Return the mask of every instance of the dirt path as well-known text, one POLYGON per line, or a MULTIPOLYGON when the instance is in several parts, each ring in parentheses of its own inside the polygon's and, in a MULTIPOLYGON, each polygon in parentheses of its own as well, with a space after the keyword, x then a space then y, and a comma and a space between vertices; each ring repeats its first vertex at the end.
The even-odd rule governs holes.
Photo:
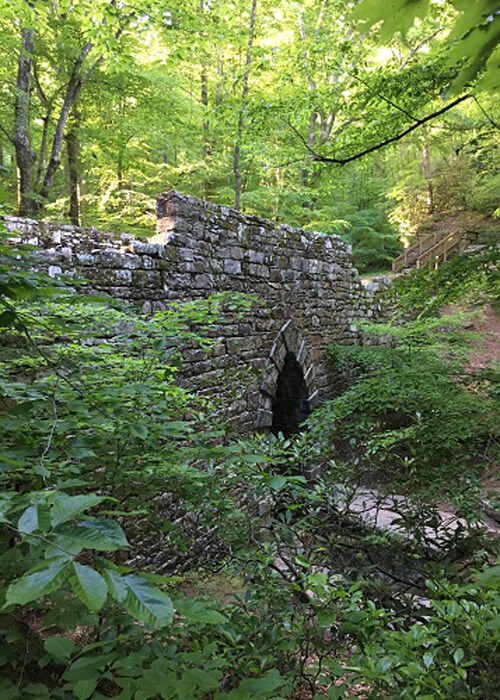
POLYGON ((481 314, 477 318, 473 318, 467 326, 467 330, 482 334, 480 338, 470 341, 471 352, 469 358, 469 366, 471 370, 477 370, 485 368, 495 361, 500 361, 500 318, 490 306, 486 306, 481 314))

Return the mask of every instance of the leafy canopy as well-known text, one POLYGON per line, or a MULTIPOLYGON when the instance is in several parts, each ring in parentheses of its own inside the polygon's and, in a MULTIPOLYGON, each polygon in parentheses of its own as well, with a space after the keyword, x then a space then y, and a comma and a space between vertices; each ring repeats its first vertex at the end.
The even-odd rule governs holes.
MULTIPOLYGON (((478 78, 477 89, 493 92, 500 87, 500 3, 496 0, 448 0, 448 4, 455 10, 456 16, 446 40, 446 55, 448 66, 456 68, 456 75, 451 84, 450 93, 456 95, 478 78)), ((398 32, 407 33, 417 19, 424 19, 431 11, 432 0, 392 0, 386 3, 379 0, 363 0, 354 11, 352 17, 359 22, 359 28, 363 31, 381 22, 379 37, 380 42, 388 42, 398 32)))

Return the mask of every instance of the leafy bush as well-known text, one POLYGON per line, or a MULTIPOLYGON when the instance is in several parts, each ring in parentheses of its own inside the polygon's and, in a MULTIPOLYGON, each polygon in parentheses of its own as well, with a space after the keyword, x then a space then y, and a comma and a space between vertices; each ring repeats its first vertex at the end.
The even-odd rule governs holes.
POLYGON ((329 351, 333 373, 351 380, 352 384, 340 395, 317 410, 311 422, 310 441, 324 446, 324 452, 334 458, 338 464, 346 463, 349 470, 355 469, 361 479, 369 483, 392 483, 394 488, 408 492, 415 488, 439 484, 446 489, 453 483, 452 492, 460 482, 467 489, 470 479, 477 479, 484 468, 498 457, 498 427, 494 418, 497 408, 495 399, 481 392, 470 391, 460 382, 454 365, 439 358, 425 348, 415 349, 410 353, 405 348, 357 348, 333 347, 329 351))
POLYGON ((498 307, 500 299, 500 250, 495 246, 482 249, 467 255, 457 256, 445 262, 436 270, 428 269, 414 270, 410 274, 397 278, 384 295, 387 300, 392 303, 401 316, 424 317, 440 315, 442 308, 448 304, 467 299, 477 305, 488 303, 498 307))

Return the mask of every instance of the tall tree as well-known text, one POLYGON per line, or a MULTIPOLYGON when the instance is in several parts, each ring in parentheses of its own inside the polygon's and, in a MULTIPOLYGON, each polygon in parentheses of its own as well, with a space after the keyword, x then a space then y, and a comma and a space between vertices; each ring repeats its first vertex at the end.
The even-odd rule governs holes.
POLYGON ((242 182, 240 160, 240 153, 247 103, 249 84, 249 79, 255 30, 256 16, 257 0, 252 0, 248 32, 248 41, 245 60, 245 66, 243 74, 241 98, 241 104, 239 112, 234 149, 233 163, 235 196, 234 201, 234 207, 238 212, 240 205, 242 182))
POLYGON ((21 48, 19 53, 15 102, 14 141, 18 172, 18 206, 20 215, 31 215, 35 210, 35 201, 33 197, 33 187, 34 183, 33 168, 36 157, 31 147, 29 128, 29 116, 31 81, 34 47, 34 29, 23 27, 21 31, 21 48))

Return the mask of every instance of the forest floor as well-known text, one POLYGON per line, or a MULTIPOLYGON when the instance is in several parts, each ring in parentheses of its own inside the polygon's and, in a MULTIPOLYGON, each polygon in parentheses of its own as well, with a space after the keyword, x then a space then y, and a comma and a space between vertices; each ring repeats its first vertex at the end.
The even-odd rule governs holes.
POLYGON ((478 338, 471 340, 468 367, 471 370, 478 370, 486 368, 494 362, 500 361, 500 315, 490 306, 486 306, 480 314, 472 318, 466 329, 479 334, 478 338))
MULTIPOLYGON (((490 367, 495 363, 500 363, 500 311, 487 305, 479 310, 475 307, 462 304, 456 304, 445 307, 442 311, 443 315, 450 316, 454 314, 467 313, 472 314, 464 328, 464 332, 473 334, 468 344, 469 348, 465 370, 474 373, 490 367)), ((481 481, 482 487, 482 495, 485 505, 484 521, 487 527, 493 530, 500 531, 500 464, 492 466, 485 473, 481 481)), ((449 510, 444 503, 443 510, 449 510)))

